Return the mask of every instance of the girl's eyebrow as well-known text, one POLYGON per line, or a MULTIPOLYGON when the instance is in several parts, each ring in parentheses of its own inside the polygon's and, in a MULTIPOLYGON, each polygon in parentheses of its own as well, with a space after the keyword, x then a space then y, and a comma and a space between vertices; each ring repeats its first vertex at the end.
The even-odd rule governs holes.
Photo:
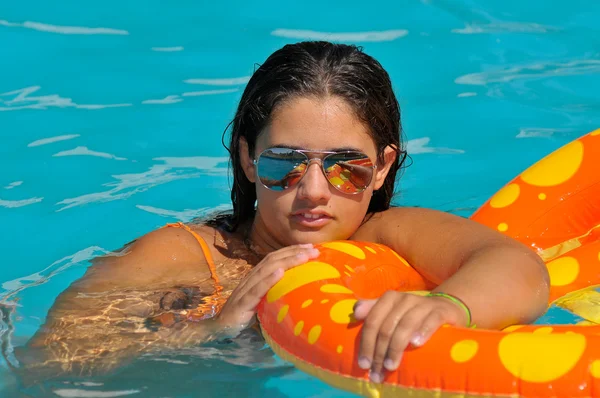
MULTIPOLYGON (((348 146, 344 147, 339 147, 323 149, 321 149, 325 151, 338 152, 350 151, 355 152, 365 152, 359 148, 348 146)), ((283 148, 295 150, 305 150, 310 151, 314 149, 308 149, 300 146, 284 144, 275 144, 270 146, 270 148, 283 148)), ((317 150, 315 149, 315 151, 319 151, 317 150)))

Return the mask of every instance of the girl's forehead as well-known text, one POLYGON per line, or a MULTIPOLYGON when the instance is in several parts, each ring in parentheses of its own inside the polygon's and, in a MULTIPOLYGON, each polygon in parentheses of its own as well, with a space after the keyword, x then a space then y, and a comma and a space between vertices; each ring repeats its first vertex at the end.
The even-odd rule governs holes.
POLYGON ((260 134, 257 141, 257 147, 268 147, 281 145, 298 147, 317 150, 334 150, 342 148, 353 148, 368 152, 375 151, 375 144, 369 132, 369 127, 359 119, 353 110, 342 100, 335 97, 325 99, 301 98, 289 101, 275 110, 270 124, 260 134))

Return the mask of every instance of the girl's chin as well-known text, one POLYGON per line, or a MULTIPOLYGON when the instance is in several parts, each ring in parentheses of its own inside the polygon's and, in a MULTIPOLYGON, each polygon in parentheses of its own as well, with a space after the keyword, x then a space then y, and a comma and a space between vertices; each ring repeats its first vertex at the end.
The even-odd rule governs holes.
POLYGON ((324 233, 320 231, 316 232, 312 232, 294 231, 289 235, 291 239, 288 241, 288 245, 309 244, 317 244, 336 240, 340 240, 349 239, 340 236, 329 233, 324 233))

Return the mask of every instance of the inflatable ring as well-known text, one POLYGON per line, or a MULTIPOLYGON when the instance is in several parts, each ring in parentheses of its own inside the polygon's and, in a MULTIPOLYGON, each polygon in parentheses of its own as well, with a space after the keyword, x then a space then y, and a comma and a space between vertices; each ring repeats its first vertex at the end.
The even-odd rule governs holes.
POLYGON ((320 244, 320 258, 288 271, 259 304, 258 315, 265 340, 277 354, 300 369, 336 387, 366 396, 459 397, 501 396, 545 397, 583 397, 600 396, 600 325, 594 324, 594 313, 589 315, 590 307, 598 308, 600 294, 593 285, 600 285, 600 173, 600 129, 566 145, 533 165, 504 187, 473 214, 472 218, 527 244, 545 260, 551 277, 551 292, 553 305, 577 312, 576 325, 516 325, 500 331, 445 326, 439 329, 423 347, 406 349, 400 368, 393 372, 385 372, 383 383, 370 383, 367 371, 357 367, 357 355, 362 323, 352 319, 353 306, 358 298, 374 298, 391 289, 403 291, 425 291, 434 287, 419 275, 401 256, 385 246, 364 242, 339 241, 320 244), (595 297, 597 302, 585 301, 595 297))

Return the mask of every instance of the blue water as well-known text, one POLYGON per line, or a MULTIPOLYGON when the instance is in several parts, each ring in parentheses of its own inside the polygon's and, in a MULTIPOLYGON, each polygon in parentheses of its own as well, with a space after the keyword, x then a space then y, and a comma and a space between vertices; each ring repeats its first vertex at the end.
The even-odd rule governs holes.
MULTIPOLYGON (((248 76, 270 53, 288 42, 323 37, 359 44, 388 68, 401 104, 405 132, 413 162, 401 178, 395 204, 425 206, 468 216, 490 195, 533 161, 575 138, 600 126, 600 2, 595 0, 552 3, 545 1, 439 1, 435 0, 368 2, 352 0, 326 2, 310 0, 295 3, 256 1, 203 2, 193 1, 60 1, 23 0, 0 2, 0 200, 1 238, 0 294, 9 314, 0 325, 4 353, 25 342, 38 329, 55 297, 86 270, 92 257, 114 249, 167 222, 191 219, 230 202, 225 152, 220 143, 221 134, 231 118, 248 76)), ((0 365, 0 396, 121 396, 168 397, 209 396, 350 397, 282 363, 259 342, 246 339, 230 347, 215 347, 214 355, 187 353, 159 360, 143 359, 110 377, 59 381, 19 390, 18 380, 3 361, 0 365)))

